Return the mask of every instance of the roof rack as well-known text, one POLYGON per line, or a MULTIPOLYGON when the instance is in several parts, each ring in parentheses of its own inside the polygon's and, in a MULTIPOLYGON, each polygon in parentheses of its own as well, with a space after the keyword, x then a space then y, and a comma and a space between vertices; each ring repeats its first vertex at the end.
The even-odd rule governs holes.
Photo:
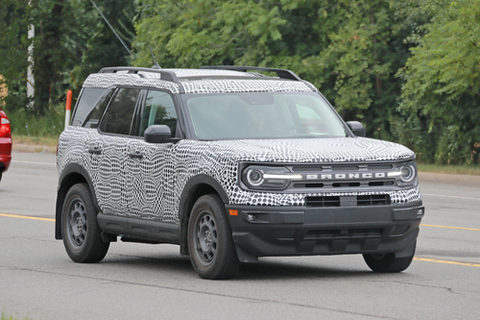
POLYGON ((128 71, 128 73, 133 74, 138 74, 138 72, 158 73, 162 75, 161 80, 170 81, 170 82, 179 83, 179 82, 178 78, 174 72, 166 70, 160 69, 151 68, 133 67, 105 67, 107 68, 103 68, 98 72, 101 73, 116 73, 120 71, 128 71))
POLYGON ((232 70, 246 72, 249 70, 256 71, 275 72, 279 78, 299 81, 303 80, 299 77, 293 72, 289 70, 283 69, 268 68, 264 67, 242 66, 203 66, 199 68, 202 69, 215 69, 232 70))

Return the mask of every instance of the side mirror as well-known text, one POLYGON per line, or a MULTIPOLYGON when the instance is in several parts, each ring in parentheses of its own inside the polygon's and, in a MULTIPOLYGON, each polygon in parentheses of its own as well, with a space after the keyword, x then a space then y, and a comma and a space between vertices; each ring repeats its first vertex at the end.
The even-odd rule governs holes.
POLYGON ((357 121, 349 121, 346 123, 355 136, 364 137, 366 136, 366 131, 362 123, 361 123, 357 121))
POLYGON ((158 143, 177 142, 180 140, 176 138, 171 138, 171 129, 166 125, 152 125, 145 130, 144 135, 144 139, 146 142, 153 143, 158 143))

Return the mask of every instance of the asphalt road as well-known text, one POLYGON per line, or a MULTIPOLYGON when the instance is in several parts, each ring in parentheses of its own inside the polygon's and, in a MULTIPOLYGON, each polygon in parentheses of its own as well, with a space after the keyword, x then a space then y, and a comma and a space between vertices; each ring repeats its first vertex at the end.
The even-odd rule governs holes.
POLYGON ((11 167, 0 183, 0 312, 20 319, 27 316, 32 320, 49 319, 339 319, 480 319, 480 177, 421 174, 421 186, 427 211, 423 221, 415 260, 405 272, 398 274, 376 274, 370 271, 360 256, 273 258, 262 258, 259 264, 243 266, 235 280, 209 281, 200 279, 191 268, 188 258, 180 256, 176 246, 123 243, 113 243, 105 259, 99 264, 75 264, 67 257, 61 241, 54 240, 54 212, 57 177, 54 154, 26 153, 14 153, 11 167))

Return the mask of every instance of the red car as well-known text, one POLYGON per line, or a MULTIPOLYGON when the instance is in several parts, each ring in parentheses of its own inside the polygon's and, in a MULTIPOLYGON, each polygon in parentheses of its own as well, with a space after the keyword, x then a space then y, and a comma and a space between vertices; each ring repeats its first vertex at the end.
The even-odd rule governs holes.
POLYGON ((11 135, 11 129, 9 120, 6 115, 4 111, 0 107, 0 180, 1 180, 3 172, 7 171, 9 167, 11 159, 12 140, 11 135))

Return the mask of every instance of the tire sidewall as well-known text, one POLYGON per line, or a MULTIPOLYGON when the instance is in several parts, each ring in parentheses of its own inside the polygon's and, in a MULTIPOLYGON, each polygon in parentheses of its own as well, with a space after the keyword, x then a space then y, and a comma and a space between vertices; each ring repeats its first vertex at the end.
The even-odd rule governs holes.
POLYGON ((85 183, 80 183, 71 187, 67 193, 62 209, 62 215, 61 226, 62 236, 65 248, 68 255, 74 262, 96 262, 101 260, 105 255, 109 245, 110 244, 101 242, 101 232, 98 226, 97 219, 97 211, 92 198, 90 191, 85 183), (85 208, 87 219, 86 223, 87 229, 83 243, 79 246, 73 244, 68 231, 69 225, 69 213, 73 205, 77 201, 81 202, 85 208), (102 257, 102 251, 105 251, 102 257))
POLYGON ((231 229, 226 214, 226 209, 220 199, 215 195, 206 195, 199 198, 195 203, 192 209, 188 225, 188 246, 190 254, 190 259, 194 269, 200 277, 208 279, 218 279, 231 277, 238 269, 239 263, 234 244, 231 235, 231 229), (215 254, 213 258, 208 264, 204 262, 195 249, 196 226, 200 216, 206 214, 210 214, 213 218, 216 226, 217 236, 217 246, 215 254))

